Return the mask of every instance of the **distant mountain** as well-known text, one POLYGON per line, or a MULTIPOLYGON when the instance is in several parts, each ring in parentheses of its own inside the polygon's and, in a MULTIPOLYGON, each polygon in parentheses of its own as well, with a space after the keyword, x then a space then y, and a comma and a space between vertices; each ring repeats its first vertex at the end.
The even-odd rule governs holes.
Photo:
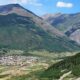
POLYGON ((70 40, 62 33, 55 28, 50 25, 50 24, 46 22, 40 17, 39 17, 30 11, 24 8, 18 4, 10 4, 8 5, 0 6, 0 48, 6 48, 17 49, 28 50, 26 51, 33 50, 44 50, 57 52, 74 51, 79 50, 79 46, 77 44, 70 40))
POLYGON ((80 45, 80 13, 72 14, 64 14, 59 13, 55 14, 48 14, 47 16, 47 14, 43 16, 43 19, 47 21, 51 24, 58 29, 63 32, 73 40, 79 43, 80 45))
POLYGON ((51 80, 55 79, 60 80, 59 78, 62 76, 64 77, 64 75, 66 79, 64 79, 65 80, 67 79, 68 80, 71 78, 73 78, 73 80, 78 80, 75 78, 79 78, 80 80, 79 76, 80 78, 80 53, 79 53, 75 55, 70 57, 65 58, 65 59, 54 64, 42 73, 41 78, 46 78, 47 80, 47 78, 51 80), (69 75, 66 75, 67 74, 69 75))
POLYGON ((54 19, 52 18, 56 18, 62 15, 61 13, 57 13, 53 14, 46 14, 42 16, 43 19, 49 21, 50 19, 50 21, 54 19))

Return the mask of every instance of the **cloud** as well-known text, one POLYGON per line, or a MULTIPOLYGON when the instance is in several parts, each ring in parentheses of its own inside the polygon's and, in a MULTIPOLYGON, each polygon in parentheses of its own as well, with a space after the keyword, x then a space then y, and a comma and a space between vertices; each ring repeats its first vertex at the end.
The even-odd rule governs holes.
POLYGON ((59 7, 63 8, 62 7, 68 8, 72 8, 73 6, 73 4, 72 3, 60 2, 61 1, 57 2, 56 6, 59 7))
POLYGON ((13 0, 13 4, 14 3, 27 4, 36 6, 40 6, 44 5, 37 0, 13 0))

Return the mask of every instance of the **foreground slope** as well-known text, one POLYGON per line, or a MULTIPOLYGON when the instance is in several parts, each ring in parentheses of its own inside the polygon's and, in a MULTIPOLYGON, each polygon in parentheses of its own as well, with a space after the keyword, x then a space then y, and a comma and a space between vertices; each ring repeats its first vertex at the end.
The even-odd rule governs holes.
MULTIPOLYGON (((77 78, 80 77, 80 53, 77 54, 73 56, 70 57, 68 57, 63 60, 53 65, 53 66, 49 67, 42 75, 41 77, 43 77, 43 78, 49 78, 50 80, 53 80, 53 79, 59 79, 62 76, 63 78, 64 76, 66 77, 69 76, 69 78, 77 78), (62 75, 63 75, 63 76, 62 75)), ((76 79, 73 79, 73 80, 76 80, 76 79)), ((65 78, 64 80, 66 80, 65 78)), ((63 79, 60 79, 63 80, 63 79)), ((68 80, 69 80, 69 79, 68 80)))
POLYGON ((18 4, 8 4, 10 5, 0 6, 0 47, 3 48, 3 47, 6 48, 19 49, 36 50, 44 50, 57 52, 74 51, 79 50, 79 46, 75 43, 74 43, 70 40, 63 34, 59 31, 43 20, 30 11, 25 9, 21 6, 18 4))

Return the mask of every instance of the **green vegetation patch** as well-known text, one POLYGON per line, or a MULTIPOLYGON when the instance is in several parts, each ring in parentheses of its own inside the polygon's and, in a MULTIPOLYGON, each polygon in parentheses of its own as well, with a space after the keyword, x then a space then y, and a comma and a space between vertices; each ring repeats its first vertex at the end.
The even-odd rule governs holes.
POLYGON ((68 72, 71 71, 73 72, 71 73, 75 76, 80 77, 80 53, 79 53, 75 55, 70 57, 67 57, 63 60, 57 63, 56 63, 52 66, 46 70, 45 70, 41 76, 42 77, 44 77, 47 78, 45 77, 49 78, 56 79, 54 78, 59 79, 62 74, 63 76, 63 74, 68 72))

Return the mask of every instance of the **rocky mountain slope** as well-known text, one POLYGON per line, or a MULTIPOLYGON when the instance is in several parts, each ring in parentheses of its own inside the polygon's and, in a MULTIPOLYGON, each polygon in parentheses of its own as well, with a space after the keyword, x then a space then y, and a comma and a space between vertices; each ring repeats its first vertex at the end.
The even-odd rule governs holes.
POLYGON ((72 14, 64 14, 59 13, 55 14, 48 14, 47 16, 47 14, 43 16, 43 20, 44 19, 54 26, 55 27, 64 33, 68 36, 73 40, 79 43, 77 44, 80 44, 80 32, 79 34, 80 28, 80 13, 72 14))
POLYGON ((36 15, 30 11, 24 8, 18 4, 10 4, 8 5, 0 6, 0 48, 5 48, 18 49, 22 49, 22 50, 26 49, 27 51, 32 50, 44 50, 57 52, 74 51, 79 50, 79 46, 75 43, 70 40, 62 33, 55 28, 50 25, 50 24, 46 22, 41 18, 36 15))

